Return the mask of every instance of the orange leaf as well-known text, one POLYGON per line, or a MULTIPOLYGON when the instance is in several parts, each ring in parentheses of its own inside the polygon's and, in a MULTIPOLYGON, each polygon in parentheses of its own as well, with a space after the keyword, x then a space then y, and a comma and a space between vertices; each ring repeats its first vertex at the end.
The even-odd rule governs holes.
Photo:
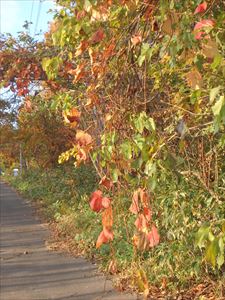
POLYGON ((111 229, 112 228, 103 227, 103 230, 104 234, 108 241, 112 241, 114 237, 114 235, 111 229))
POLYGON ((138 214, 139 210, 139 202, 138 204, 139 200, 139 196, 138 198, 139 193, 140 192, 136 191, 133 193, 132 202, 132 203, 129 209, 131 213, 132 212, 134 214, 138 214))
POLYGON ((102 57, 107 60, 107 59, 113 55, 114 53, 115 46, 115 42, 113 39, 110 44, 109 43, 108 47, 106 47, 103 53, 102 57))
POLYGON ((108 240, 103 231, 99 234, 96 244, 96 248, 102 247, 100 246, 104 243, 107 243, 108 241, 108 240))
POLYGON ((111 203, 111 200, 109 198, 105 197, 103 197, 102 200, 102 206, 107 209, 107 207, 108 209, 111 203))
POLYGON ((103 244, 113 240, 113 236, 114 237, 112 232, 105 228, 103 230, 98 237, 96 244, 96 248, 98 248, 103 244))
POLYGON ((139 231, 141 231, 146 232, 148 227, 148 223, 146 217, 142 214, 140 214, 136 220, 135 223, 135 225, 139 231))
POLYGON ((66 123, 74 123, 74 122, 78 123, 80 119, 81 114, 76 108, 72 108, 69 112, 63 112, 64 119, 66 123))
POLYGON ((158 231, 155 225, 152 225, 152 229, 151 230, 148 234, 147 236, 149 243, 149 247, 153 247, 159 244, 160 238, 159 233, 158 235, 158 231))
POLYGON ((102 216, 102 224, 104 228, 106 228, 111 229, 113 224, 113 217, 112 208, 110 205, 108 208, 103 211, 102 216))
POLYGON ((93 192, 91 196, 90 202, 90 206, 92 210, 96 212, 100 212, 103 207, 102 204, 102 192, 100 190, 96 190, 98 191, 93 192))
POLYGON ((202 84, 202 76, 196 68, 195 68, 189 72, 186 76, 188 84, 191 88, 196 89, 201 88, 202 84))
POLYGON ((152 217, 152 213, 150 209, 146 207, 144 207, 143 212, 144 215, 147 221, 150 221, 152 217))
POLYGON ((85 69, 85 63, 81 63, 75 68, 77 69, 72 69, 67 72, 75 77, 74 78, 73 83, 77 83, 80 79, 85 77, 86 73, 84 69, 85 69))
POLYGON ((77 143, 81 146, 86 146, 91 144, 92 143, 92 139, 91 135, 90 135, 87 133, 81 130, 78 130, 76 134, 76 139, 77 143))
POLYGON ((142 42, 142 36, 139 34, 137 34, 133 36, 132 35, 131 40, 132 44, 135 46, 140 43, 142 42))
POLYGON ((85 150, 81 148, 78 150, 78 152, 76 156, 77 165, 79 165, 82 161, 86 161, 87 159, 87 154, 85 150))
POLYGON ((75 55, 76 57, 80 55, 87 49, 89 44, 88 45, 88 41, 85 40, 81 41, 81 42, 76 51, 75 55))

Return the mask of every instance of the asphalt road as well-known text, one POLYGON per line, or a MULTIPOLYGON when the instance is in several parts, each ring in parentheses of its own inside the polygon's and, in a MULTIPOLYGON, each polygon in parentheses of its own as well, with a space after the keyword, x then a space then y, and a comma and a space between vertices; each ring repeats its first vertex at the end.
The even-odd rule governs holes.
POLYGON ((48 237, 49 233, 46 225, 40 223, 30 205, 16 193, 4 183, 0 182, 0 215, 1 219, 0 240, 1 277, 0 282, 0 300, 74 300, 130 300, 137 299, 137 295, 126 294, 122 294, 113 289, 111 281, 107 280, 101 275, 97 274, 96 267, 82 258, 74 258, 63 253, 49 251, 45 246, 45 241, 48 237))

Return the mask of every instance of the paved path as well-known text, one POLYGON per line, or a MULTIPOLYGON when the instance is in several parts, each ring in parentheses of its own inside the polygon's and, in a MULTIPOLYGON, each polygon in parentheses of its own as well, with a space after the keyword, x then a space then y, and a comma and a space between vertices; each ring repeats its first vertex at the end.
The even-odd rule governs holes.
POLYGON ((104 288, 105 280, 103 276, 97 275, 95 266, 81 258, 74 258, 62 253, 49 251, 45 248, 45 241, 49 234, 46 226, 42 225, 34 216, 34 212, 28 203, 20 197, 10 188, 7 185, 0 182, 0 209, 1 223, 0 242, 1 272, 0 299, 3 300, 90 300, 130 300, 137 299, 137 296, 131 295, 121 294, 113 289, 110 280, 106 281, 105 291, 104 288))

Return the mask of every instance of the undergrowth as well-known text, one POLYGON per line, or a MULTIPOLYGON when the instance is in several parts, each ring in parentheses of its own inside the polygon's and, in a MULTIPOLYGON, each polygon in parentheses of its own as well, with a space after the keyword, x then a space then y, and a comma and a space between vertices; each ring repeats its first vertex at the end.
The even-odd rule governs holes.
MULTIPOLYGON (((78 252, 90 258, 94 258, 100 262, 101 269, 110 273, 117 273, 120 283, 124 281, 126 285, 130 285, 140 291, 144 292, 144 278, 147 277, 149 284, 157 288, 157 292, 167 291, 168 295, 175 294, 179 291, 189 290, 197 284, 210 281, 213 285, 212 299, 223 299, 224 294, 223 275, 224 267, 220 270, 214 269, 204 260, 203 254, 194 244, 195 233, 204 222, 222 219, 224 214, 224 208, 206 194, 202 193, 198 187, 190 189, 184 182, 178 184, 174 181, 157 193, 157 203, 153 201, 156 223, 160 229, 161 242, 158 246, 144 253, 139 253, 127 237, 133 235, 135 217, 127 214, 131 201, 126 195, 126 191, 122 191, 118 199, 113 199, 113 203, 116 213, 114 217, 114 226, 115 238, 111 244, 103 245, 100 249, 96 249, 95 244, 101 230, 101 215, 91 211, 89 204, 89 196, 96 188, 98 180, 93 167, 84 165, 78 168, 64 167, 46 171, 35 169, 27 172, 21 177, 8 177, 8 181, 25 196, 41 205, 46 218, 51 222, 55 222, 62 236, 69 237, 78 252)), ((207 299, 197 297, 192 299, 207 299)))

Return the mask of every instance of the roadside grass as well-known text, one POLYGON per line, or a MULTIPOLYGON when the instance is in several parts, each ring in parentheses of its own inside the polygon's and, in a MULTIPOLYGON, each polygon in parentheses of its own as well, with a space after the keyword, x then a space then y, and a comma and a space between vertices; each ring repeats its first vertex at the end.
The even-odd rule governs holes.
POLYGON ((104 245, 98 250, 95 246, 97 238, 102 229, 101 220, 101 214, 94 213, 89 206, 89 195, 98 187, 98 180, 94 170, 91 166, 84 165, 78 168, 64 167, 46 171, 35 169, 27 172, 21 177, 5 177, 9 182, 26 197, 42 206, 42 211, 49 222, 53 223, 62 242, 69 243, 69 248, 76 249, 76 253, 82 254, 99 262, 101 270, 110 273, 117 273, 117 285, 122 289, 131 286, 142 293, 148 288, 151 294, 157 297, 167 297, 162 299, 177 299, 178 295, 185 294, 189 297, 180 299, 224 299, 224 269, 212 268, 203 258, 203 252, 194 246, 194 236, 200 225, 210 220, 220 219, 224 217, 224 208, 217 203, 201 190, 192 186, 191 188, 184 182, 178 186, 172 181, 157 192, 157 202, 152 202, 155 222, 160 231, 161 240, 159 245, 149 251, 142 253, 135 250, 132 243, 135 217, 127 213, 131 202, 124 190, 113 201, 114 213, 114 232, 115 238, 111 244, 104 245))

